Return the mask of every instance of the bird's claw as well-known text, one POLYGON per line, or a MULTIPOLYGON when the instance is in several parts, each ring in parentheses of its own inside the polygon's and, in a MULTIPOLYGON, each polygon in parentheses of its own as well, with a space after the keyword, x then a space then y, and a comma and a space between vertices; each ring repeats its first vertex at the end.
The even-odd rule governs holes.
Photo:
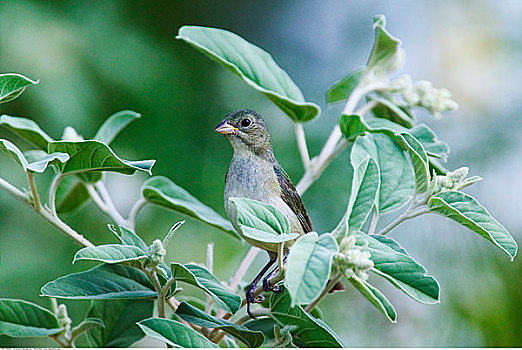
POLYGON ((263 278, 263 291, 267 292, 268 291, 275 293, 279 293, 283 291, 283 287, 277 284, 273 286, 270 285, 269 278, 271 276, 267 276, 264 280, 263 278))

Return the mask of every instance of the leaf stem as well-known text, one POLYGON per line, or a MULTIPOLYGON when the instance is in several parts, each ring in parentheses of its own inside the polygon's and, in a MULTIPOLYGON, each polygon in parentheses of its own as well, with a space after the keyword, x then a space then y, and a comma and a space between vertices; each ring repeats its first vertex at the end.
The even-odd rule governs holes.
POLYGON ((297 144, 301 157, 303 164, 303 168, 307 171, 310 167, 310 159, 304 131, 302 123, 293 123, 296 136, 297 144))
POLYGON ((373 235, 374 234, 379 220, 379 216, 378 212, 374 209, 368 232, 369 235, 373 235))
POLYGON ((420 207, 412 206, 409 208, 379 232, 378 235, 385 235, 403 222, 405 221, 430 212, 429 208, 426 206, 422 206, 420 207))
POLYGON ((34 203, 33 201, 34 208, 36 211, 40 211, 41 207, 41 203, 40 199, 35 182, 34 175, 33 171, 28 170, 27 173, 28 182, 30 187, 33 199, 34 203))
POLYGON ((13 197, 25 204, 31 207, 31 206, 27 198, 26 194, 25 194, 17 188, 8 182, 1 178, 0 179, 0 188, 13 197))
POLYGON ((321 294, 311 303, 309 305, 305 307, 305 311, 309 312, 313 310, 317 305, 329 292, 337 283, 342 278, 342 274, 338 273, 335 277, 331 279, 321 294))
POLYGON ((51 213, 56 217, 58 217, 56 210, 56 202, 55 204, 56 198, 56 194, 58 187, 59 184, 64 175, 62 173, 58 173, 53 180, 50 187, 49 198, 49 203, 48 203, 51 210, 51 213))
POLYGON ((98 207, 114 220, 117 225, 125 226, 127 222, 122 216, 117 209, 103 182, 99 181, 95 185, 87 185, 89 193, 98 207))
POLYGON ((129 215, 127 221, 127 225, 134 229, 135 227, 135 222, 138 212, 147 204, 146 200, 142 197, 137 201, 135 202, 129 213, 129 215))

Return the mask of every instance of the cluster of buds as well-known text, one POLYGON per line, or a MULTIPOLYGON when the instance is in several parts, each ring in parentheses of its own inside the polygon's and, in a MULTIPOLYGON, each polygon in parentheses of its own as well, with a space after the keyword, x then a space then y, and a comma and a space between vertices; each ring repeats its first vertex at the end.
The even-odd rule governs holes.
POLYGON ((407 107, 421 107, 427 109, 436 119, 440 118, 442 112, 459 109, 458 103, 451 99, 451 92, 443 87, 439 89, 434 87, 431 82, 423 80, 414 83, 409 75, 401 75, 390 82, 389 88, 390 92, 400 94, 404 101, 407 107))
POLYGON ((165 255, 166 255, 166 250, 163 245, 162 241, 158 239, 157 239, 153 241, 152 245, 148 247, 147 255, 149 259, 148 263, 150 267, 155 267, 163 263, 165 255))
POLYGON ((367 248, 367 242, 362 246, 356 246, 356 240, 354 236, 350 235, 342 240, 339 246, 339 253, 334 258, 334 265, 338 271, 348 278, 356 276, 364 280, 368 280, 368 275, 367 271, 373 268, 374 264, 371 259, 371 255, 367 248))
POLYGON ((69 332, 71 328, 72 320, 68 316, 67 308, 64 304, 60 304, 56 310, 56 317, 58 321, 60 328, 64 328, 66 332, 69 332))
POLYGON ((82 141, 85 139, 80 135, 79 135, 75 129, 69 126, 67 126, 64 130, 62 137, 62 140, 67 141, 82 141))
POLYGON ((429 192, 433 194, 446 191, 450 191, 452 190, 457 191, 469 186, 481 180, 482 178, 478 176, 467 177, 469 171, 469 167, 462 167, 450 172, 445 175, 438 175, 434 176, 430 186, 429 192))

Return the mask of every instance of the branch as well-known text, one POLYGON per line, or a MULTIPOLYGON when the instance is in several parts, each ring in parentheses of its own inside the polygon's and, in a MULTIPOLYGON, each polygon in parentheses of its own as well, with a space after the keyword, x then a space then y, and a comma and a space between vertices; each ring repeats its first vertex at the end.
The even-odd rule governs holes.
POLYGON ((303 168, 307 171, 310 167, 310 159, 308 150, 304 131, 302 123, 293 123, 296 136, 297 144, 301 157, 303 164, 303 168))
POLYGON ((243 278, 246 273, 248 269, 255 259, 257 255, 261 250, 259 248, 252 246, 245 256, 238 268, 231 281, 229 285, 229 289, 235 290, 243 278))
POLYGON ((330 291, 337 283, 342 277, 342 274, 338 273, 335 277, 331 279, 321 294, 311 303, 307 306, 306 305, 305 311, 309 312, 313 310, 316 306, 330 291))
POLYGON ((146 200, 142 197, 137 201, 135 202, 129 213, 129 215, 127 221, 127 225, 134 229, 135 227, 135 222, 138 212, 147 204, 146 200))
POLYGON ((385 235, 403 222, 405 221, 430 212, 429 208, 425 207, 419 207, 422 208, 418 210, 414 210, 420 208, 418 207, 412 206, 405 211, 389 224, 381 230, 378 234, 379 235, 385 235))
POLYGON ((27 171, 27 176, 33 199, 34 203, 33 201, 34 208, 36 211, 40 211, 41 207, 41 203, 40 199, 35 182, 34 177, 34 173, 31 171, 27 171))
POLYGON ((100 181, 93 185, 90 183, 87 187, 89 193, 93 200, 100 209, 107 215, 114 220, 116 224, 123 226, 127 223, 126 221, 119 212, 113 202, 104 184, 100 181))
POLYGON ((49 201, 48 205, 49 205, 51 212, 55 217, 58 217, 56 210, 56 206, 55 202, 56 200, 56 194, 59 184, 59 183, 64 175, 62 173, 58 173, 53 180, 50 187, 49 197, 48 201, 49 201))

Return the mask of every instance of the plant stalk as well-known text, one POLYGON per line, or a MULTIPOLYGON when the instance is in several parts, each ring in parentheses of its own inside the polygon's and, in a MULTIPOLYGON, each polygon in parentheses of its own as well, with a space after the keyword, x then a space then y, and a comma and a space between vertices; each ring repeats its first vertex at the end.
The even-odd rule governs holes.
POLYGON ((301 157, 303 164, 303 168, 307 171, 310 167, 310 158, 306 141, 306 139, 302 123, 293 123, 296 136, 297 144, 301 157))
POLYGON ((332 278, 323 291, 314 301, 307 306, 305 307, 305 311, 309 312, 313 310, 319 303, 329 292, 337 283, 342 277, 342 274, 338 273, 334 278, 332 278))
POLYGON ((39 195, 37 189, 34 177, 34 173, 31 171, 27 171, 27 176, 33 199, 34 203, 33 201, 34 208, 37 212, 41 210, 41 203, 39 195))

